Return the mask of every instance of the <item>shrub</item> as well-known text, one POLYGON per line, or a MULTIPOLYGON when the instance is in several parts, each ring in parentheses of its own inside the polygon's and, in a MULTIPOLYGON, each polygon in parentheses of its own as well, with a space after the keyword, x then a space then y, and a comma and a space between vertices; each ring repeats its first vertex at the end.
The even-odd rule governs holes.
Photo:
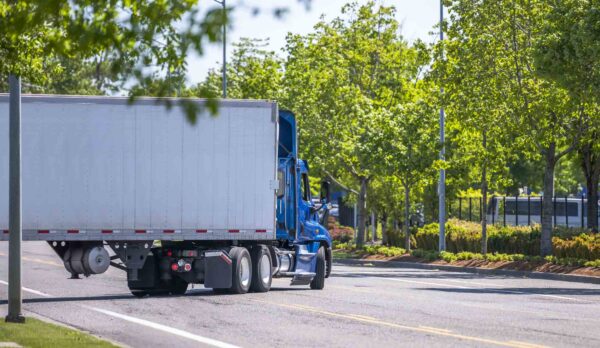
POLYGON ((563 258, 576 258, 590 260, 595 260, 600 259, 600 235, 591 235, 583 233, 571 239, 562 239, 558 237, 553 237, 553 254, 558 257, 563 258))
POLYGON ((370 245, 368 246, 364 246, 363 249, 367 254, 374 255, 382 255, 388 257, 393 257, 402 255, 406 253, 406 250, 402 248, 396 247, 391 247, 379 245, 370 245))
MULTIPOLYGON (((503 226, 489 225, 488 230, 488 252, 503 254, 540 255, 540 240, 541 234, 539 225, 529 226, 503 226)), ((554 231, 555 235, 553 239, 554 255, 560 258, 568 258, 592 260, 600 259, 600 235, 596 234, 582 233, 582 229, 574 228, 557 227, 554 231)), ((446 250, 453 253, 467 252, 476 253, 480 251, 481 229, 481 224, 450 219, 446 225, 446 250)), ((425 250, 438 250, 438 223, 432 223, 420 228, 415 234, 416 247, 425 250)))
MULTIPOLYGON (((397 247, 406 248, 405 241, 405 235, 403 231, 399 229, 391 229, 387 231, 386 230, 387 238, 389 245, 397 247)), ((417 244, 417 241, 415 237, 415 234, 417 231, 416 227, 411 230, 411 244, 412 248, 416 248, 417 244)))
POLYGON ((338 225, 340 224, 334 220, 328 220, 328 227, 332 240, 337 241, 344 243, 350 242, 354 236, 354 230, 350 227, 338 225))

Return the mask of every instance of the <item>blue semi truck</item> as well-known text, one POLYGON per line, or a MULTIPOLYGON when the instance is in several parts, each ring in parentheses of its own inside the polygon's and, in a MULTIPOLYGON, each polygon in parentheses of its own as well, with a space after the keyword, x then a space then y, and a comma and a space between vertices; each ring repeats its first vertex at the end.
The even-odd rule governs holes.
MULTIPOLYGON (((322 182, 319 203, 314 203, 308 179, 308 163, 298 158, 297 125, 293 113, 278 110, 277 104, 270 101, 220 100, 217 116, 212 116, 206 110, 204 100, 186 100, 196 104, 201 111, 195 124, 187 121, 182 110, 164 108, 164 99, 140 98, 133 103, 118 97, 87 97, 26 95, 22 100, 23 158, 23 240, 28 241, 46 241, 61 259, 71 278, 101 274, 111 266, 126 271, 128 285, 133 295, 140 297, 155 294, 184 294, 190 284, 201 284, 218 292, 240 293, 269 291, 274 277, 290 277, 292 285, 302 285, 321 290, 332 269, 331 238, 324 225, 329 209, 329 184, 322 182)), ((8 241, 8 194, 6 185, 0 185, 0 240, 8 241)), ((0 139, 7 139, 8 121, 8 97, 0 94, 0 139)), ((0 142, 0 181, 8 182, 8 141, 0 142)))

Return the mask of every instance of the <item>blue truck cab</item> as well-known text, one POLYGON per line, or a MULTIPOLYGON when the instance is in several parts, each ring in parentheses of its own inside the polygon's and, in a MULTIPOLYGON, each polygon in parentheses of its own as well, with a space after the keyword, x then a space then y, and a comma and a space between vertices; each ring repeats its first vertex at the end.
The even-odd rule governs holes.
POLYGON ((315 204, 311 195, 309 179, 309 166, 307 162, 298 158, 297 128, 294 115, 288 111, 279 111, 279 137, 277 181, 279 186, 276 192, 277 198, 277 212, 276 237, 280 247, 289 250, 293 250, 295 254, 295 264, 292 285, 298 285, 320 277, 322 259, 324 259, 324 277, 328 277, 331 271, 331 238, 326 226, 329 207, 329 184, 324 180, 321 185, 319 203, 315 204))

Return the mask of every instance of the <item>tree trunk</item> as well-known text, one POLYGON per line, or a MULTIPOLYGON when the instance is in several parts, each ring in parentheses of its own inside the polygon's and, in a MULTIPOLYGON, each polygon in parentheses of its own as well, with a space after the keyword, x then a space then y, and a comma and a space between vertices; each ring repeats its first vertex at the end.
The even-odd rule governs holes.
POLYGON ((405 198, 405 203, 404 201, 405 209, 405 221, 404 225, 405 241, 405 247, 406 251, 411 251, 410 238, 410 189, 407 183, 404 184, 405 198))
POLYGON ((593 150, 593 142, 589 142, 582 145, 579 151, 580 154, 581 164, 586 181, 586 186, 588 194, 587 197, 587 227, 591 229, 594 233, 598 231, 598 185, 600 177, 600 160, 593 150))
MULTIPOLYGON (((481 236, 481 253, 485 255, 487 252, 487 191, 488 187, 487 178, 487 164, 485 157, 482 167, 482 171, 481 188, 482 195, 481 216, 482 216, 481 227, 482 232, 481 236)), ((486 133, 487 132, 483 131, 483 138, 482 143, 484 149, 487 149, 487 142, 486 133)))
POLYGON ((542 215, 542 220, 541 243, 540 247, 541 256, 547 256, 552 254, 553 207, 554 187, 554 171, 556 163, 556 145, 553 141, 546 150, 545 157, 545 169, 543 186, 542 215))
POLYGON ((373 222, 372 231, 372 243, 374 243, 376 242, 378 238, 377 235, 377 231, 378 221, 377 214, 376 212, 372 212, 372 224, 373 222))
POLYGON ((376 215, 374 211, 371 211, 371 243, 374 244, 375 244, 375 240, 378 238, 374 235, 377 234, 377 213, 376 215))
POLYGON ((367 197, 368 179, 361 176, 360 181, 360 189, 357 202, 358 209, 357 224, 357 238, 356 240, 357 248, 361 249, 364 245, 365 239, 365 231, 367 215, 366 202, 367 197))
POLYGON ((388 245, 389 243, 387 233, 387 213, 383 212, 381 217, 382 235, 382 244, 384 245, 388 245))

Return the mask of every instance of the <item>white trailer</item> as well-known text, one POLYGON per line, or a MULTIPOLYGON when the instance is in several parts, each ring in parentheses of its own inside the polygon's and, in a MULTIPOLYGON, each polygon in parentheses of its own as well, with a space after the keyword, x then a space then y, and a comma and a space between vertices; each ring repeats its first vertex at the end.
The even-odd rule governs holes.
MULTIPOLYGON (((180 107, 168 109, 156 99, 143 98, 129 104, 128 98, 47 96, 24 96, 22 107, 22 164, 23 240, 67 241, 214 240, 273 240, 275 231, 275 186, 277 166, 277 107, 275 103, 263 101, 222 101, 215 117, 205 110, 200 113, 195 124, 188 122, 180 107)), ((0 184, 0 240, 8 240, 8 96, 1 95, 0 103, 0 184)))

